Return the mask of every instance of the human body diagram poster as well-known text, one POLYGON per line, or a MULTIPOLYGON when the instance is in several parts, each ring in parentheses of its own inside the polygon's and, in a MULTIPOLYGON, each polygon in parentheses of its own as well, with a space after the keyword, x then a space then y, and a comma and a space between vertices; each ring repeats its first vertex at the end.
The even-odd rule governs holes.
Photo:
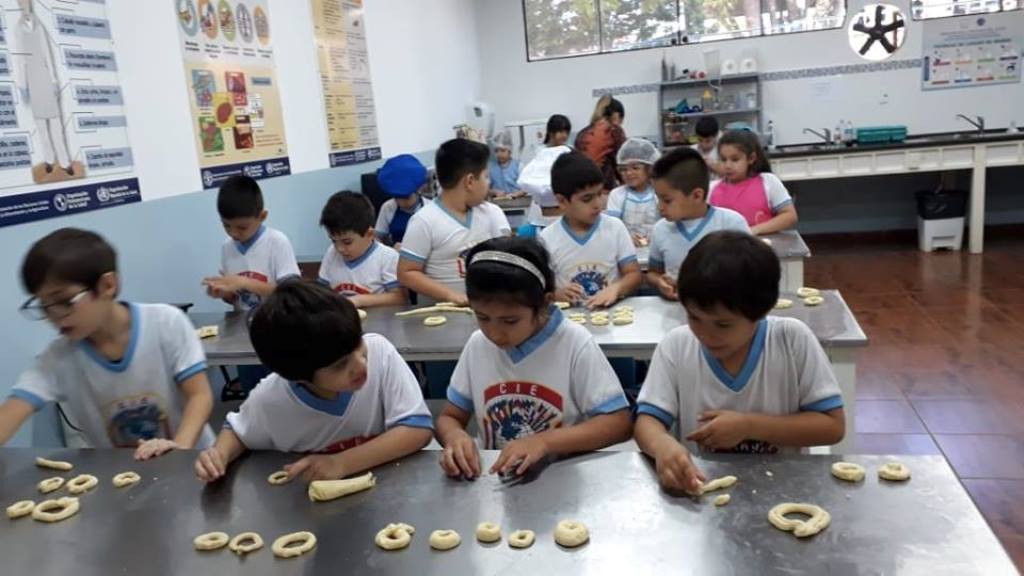
POLYGON ((267 0, 168 0, 173 2, 180 32, 193 126, 204 188, 215 188, 232 175, 244 174, 257 179, 286 175, 291 172, 273 52, 273 29, 267 0))
POLYGON ((1024 46, 1024 12, 1009 12, 1004 14, 967 16, 926 21, 924 25, 922 89, 927 90, 977 86, 1005 83, 1019 83, 1021 79, 1021 63, 1024 46))
POLYGON ((331 166, 343 166, 376 160, 381 157, 364 24, 363 0, 311 0, 319 69, 321 78, 326 119, 329 136, 331 166))
POLYGON ((59 0, 0 0, 0 183, 0 227, 141 201, 128 135, 123 93, 119 82, 117 62, 104 0, 66 2, 59 0))

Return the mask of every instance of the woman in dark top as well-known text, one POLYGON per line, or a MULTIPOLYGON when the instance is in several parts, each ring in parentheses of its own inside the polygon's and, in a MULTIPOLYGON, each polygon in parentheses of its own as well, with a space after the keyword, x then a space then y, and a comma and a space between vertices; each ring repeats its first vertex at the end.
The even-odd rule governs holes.
POLYGON ((619 185, 616 161, 616 155, 619 149, 626 139, 625 133, 621 126, 624 116, 624 108, 621 102, 606 94, 599 99, 591 119, 591 124, 577 135, 574 146, 594 161, 600 168, 604 177, 605 188, 609 191, 619 185))

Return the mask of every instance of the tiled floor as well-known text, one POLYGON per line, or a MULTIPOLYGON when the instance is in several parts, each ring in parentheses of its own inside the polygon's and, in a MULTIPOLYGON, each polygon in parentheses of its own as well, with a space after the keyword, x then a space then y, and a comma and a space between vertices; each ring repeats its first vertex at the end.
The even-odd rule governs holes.
POLYGON ((1020 570, 1024 571, 1024 232, 989 239, 983 256, 945 252, 926 254, 918 251, 913 239, 883 239, 867 243, 853 238, 806 238, 814 256, 806 262, 806 285, 840 289, 871 341, 858 360, 857 433, 861 453, 944 454, 1020 570))

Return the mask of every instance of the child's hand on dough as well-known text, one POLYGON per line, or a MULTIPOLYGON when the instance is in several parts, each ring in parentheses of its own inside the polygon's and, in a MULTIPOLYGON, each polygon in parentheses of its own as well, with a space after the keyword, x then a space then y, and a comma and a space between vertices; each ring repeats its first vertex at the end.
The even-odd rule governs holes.
POLYGON ((670 446, 656 456, 656 468, 660 485, 667 490, 674 491, 681 491, 693 494, 698 492, 702 483, 706 481, 706 477, 695 465, 688 450, 680 444, 673 442, 670 446))
POLYGON ((295 478, 301 476, 305 481, 328 480, 334 480, 342 478, 346 475, 344 468, 336 455, 311 455, 303 458, 293 463, 283 466, 289 478, 295 478))
POLYGON ((710 410, 702 413, 698 419, 699 427, 685 437, 688 440, 713 449, 732 449, 749 437, 749 425, 747 417, 742 412, 710 410))
POLYGON ((197 476, 200 480, 207 482, 212 482, 217 480, 225 475, 226 466, 224 457, 216 447, 212 447, 201 452, 194 465, 194 469, 197 476))
POLYGON ((476 444, 469 435, 464 432, 459 434, 444 447, 440 463, 441 467, 448 476, 455 477, 462 476, 468 479, 473 479, 481 475, 481 471, 479 454, 476 444))
POLYGON ((542 437, 537 434, 509 442, 500 453, 498 458, 490 470, 491 475, 497 473, 503 475, 513 474, 517 476, 524 474, 531 466, 544 458, 549 452, 548 446, 542 437))

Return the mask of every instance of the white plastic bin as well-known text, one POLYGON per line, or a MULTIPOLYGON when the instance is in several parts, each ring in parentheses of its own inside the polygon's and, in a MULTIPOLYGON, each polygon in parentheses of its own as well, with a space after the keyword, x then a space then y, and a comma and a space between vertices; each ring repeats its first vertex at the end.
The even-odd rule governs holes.
POLYGON ((928 220, 918 217, 918 227, 919 249, 925 252, 931 252, 937 249, 948 249, 960 251, 964 232, 965 217, 942 219, 936 219, 928 220))

